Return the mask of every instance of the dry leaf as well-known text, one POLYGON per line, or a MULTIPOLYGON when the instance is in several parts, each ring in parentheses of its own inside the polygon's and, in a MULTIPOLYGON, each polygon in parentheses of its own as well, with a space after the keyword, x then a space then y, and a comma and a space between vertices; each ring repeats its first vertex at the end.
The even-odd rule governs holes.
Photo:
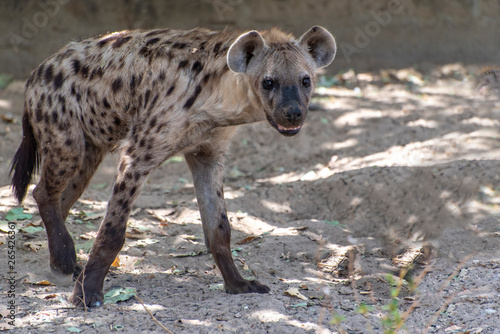
POLYGON ((311 240, 319 243, 322 244, 326 243, 327 239, 322 236, 312 232, 306 231, 302 233, 309 238, 311 240))
POLYGON ((170 254, 170 256, 175 257, 195 257, 203 253, 203 251, 196 251, 196 252, 181 254, 170 254))
POLYGON ((88 240, 95 239, 97 236, 97 231, 91 231, 87 232, 85 234, 79 235, 79 238, 83 240, 88 240))
POLYGON ((284 293, 284 294, 292 297, 297 298, 304 300, 308 300, 308 298, 299 292, 298 288, 292 288, 294 287, 287 289, 284 293))
POLYGON ((55 298, 58 296, 55 294, 51 294, 44 297, 45 300, 46 298, 46 300, 55 298))
POLYGON ((41 280, 43 281, 40 281, 32 284, 37 285, 44 286, 53 285, 53 284, 46 280, 41 280))
POLYGON ((146 236, 144 232, 136 228, 133 228, 129 231, 131 232, 126 232, 126 238, 138 240, 139 239, 144 239, 146 236))
POLYGON ((168 208, 164 209, 157 209, 151 210, 153 209, 147 210, 145 210, 149 213, 155 218, 159 220, 163 223, 163 222, 167 222, 168 224, 167 216, 169 216, 176 212, 176 209, 172 208, 168 208))
POLYGON ((235 243, 238 245, 241 245, 249 243, 253 241, 258 237, 256 236, 251 236, 247 237, 235 243))
POLYGON ((85 221, 92 220, 100 218, 103 218, 105 216, 105 212, 103 211, 101 212, 92 213, 86 214, 86 216, 82 219, 85 221))
POLYGON ((119 267, 120 265, 119 255, 117 255, 115 259, 111 265, 113 267, 119 267))
POLYGON ((48 242, 46 241, 35 241, 31 242, 25 242, 24 245, 25 248, 29 249, 34 252, 38 252, 40 249, 49 247, 48 246, 48 242))

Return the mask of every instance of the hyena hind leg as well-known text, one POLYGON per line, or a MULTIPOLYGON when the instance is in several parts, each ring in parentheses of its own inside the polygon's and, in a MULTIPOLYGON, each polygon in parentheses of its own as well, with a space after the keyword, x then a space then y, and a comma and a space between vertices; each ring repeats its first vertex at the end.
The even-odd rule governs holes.
POLYGON ((89 184, 92 177, 105 156, 105 151, 91 144, 86 144, 84 159, 78 171, 69 182, 61 197, 61 207, 63 220, 66 220, 70 210, 72 207, 80 197, 89 184))
POLYGON ((62 211, 61 204, 61 197, 70 182, 80 170, 85 158, 83 154, 84 148, 83 137, 81 141, 73 140, 52 140, 43 159, 41 177, 39 182, 33 192, 33 196, 37 203, 41 217, 44 223, 48 239, 48 243, 50 255, 50 268, 56 274, 66 276, 73 276, 75 271, 76 263, 76 254, 73 240, 65 225, 65 220, 67 213, 62 211), (57 143, 62 143, 62 145, 54 145, 57 143))

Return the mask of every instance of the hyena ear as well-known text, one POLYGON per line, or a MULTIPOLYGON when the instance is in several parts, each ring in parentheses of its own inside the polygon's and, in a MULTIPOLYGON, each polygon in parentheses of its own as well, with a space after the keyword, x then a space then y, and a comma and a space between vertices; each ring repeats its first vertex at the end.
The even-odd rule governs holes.
POLYGON ((230 46, 227 56, 227 63, 230 69, 235 72, 240 73, 246 73, 248 69, 248 66, 251 60, 259 54, 266 46, 264 41, 261 35, 256 31, 250 31, 250 32, 243 34, 237 38, 235 42, 230 46))
POLYGON ((308 31, 302 35, 298 42, 306 51, 310 53, 318 68, 328 66, 333 60, 335 56, 336 52, 336 45, 334 37, 325 29, 319 26, 315 26, 308 31))

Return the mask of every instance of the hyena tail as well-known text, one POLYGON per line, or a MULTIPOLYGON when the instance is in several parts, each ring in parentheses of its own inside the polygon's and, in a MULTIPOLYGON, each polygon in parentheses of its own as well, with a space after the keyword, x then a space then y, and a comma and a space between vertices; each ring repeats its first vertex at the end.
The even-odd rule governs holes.
POLYGON ((20 204, 27 193, 27 189, 32 178, 33 173, 37 171, 40 159, 36 140, 33 133, 33 129, 29 121, 27 112, 24 112, 22 123, 23 133, 23 140, 14 157, 11 164, 10 175, 13 172, 12 182, 11 182, 14 194, 20 204))

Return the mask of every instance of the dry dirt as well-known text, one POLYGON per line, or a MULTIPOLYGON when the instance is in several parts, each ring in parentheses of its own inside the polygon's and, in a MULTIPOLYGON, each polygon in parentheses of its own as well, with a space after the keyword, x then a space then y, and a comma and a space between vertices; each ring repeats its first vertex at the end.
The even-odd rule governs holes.
MULTIPOLYGON (((34 284, 44 280, 55 283, 47 273, 48 253, 44 230, 24 228, 41 224, 31 190, 22 206, 33 218, 16 222, 15 274, 8 273, 8 235, 0 231, 0 291, 2 298, 0 327, 8 330, 8 302, 15 301, 15 333, 118 332, 129 333, 164 332, 146 309, 164 326, 174 333, 382 333, 391 326, 390 315, 403 317, 400 333, 500 333, 500 206, 500 160, 500 100, 475 94, 474 70, 452 65, 432 70, 424 77, 414 70, 386 71, 364 74, 347 73, 335 79, 341 85, 317 90, 306 127, 294 138, 284 138, 266 124, 247 125, 238 132, 227 163, 225 185, 227 204, 233 231, 232 242, 236 264, 246 277, 256 277, 271 288, 271 294, 228 295, 220 290, 221 277, 203 244, 202 230, 189 171, 180 157, 167 162, 149 178, 130 219, 126 244, 119 256, 119 265, 111 270, 104 285, 105 293, 115 287, 135 288, 141 301, 135 298, 84 312, 66 304, 72 286, 34 284), (15 298, 9 297, 11 275, 16 279, 15 298), (400 275, 401 269, 411 265, 408 274, 400 275)), ((84 263, 110 194, 116 157, 111 156, 102 164, 91 185, 69 215, 68 226, 76 241, 80 261, 84 263)), ((18 206, 9 190, 8 166, 21 138, 22 82, 15 82, 0 92, 0 220, 4 221, 9 210, 18 206)))

